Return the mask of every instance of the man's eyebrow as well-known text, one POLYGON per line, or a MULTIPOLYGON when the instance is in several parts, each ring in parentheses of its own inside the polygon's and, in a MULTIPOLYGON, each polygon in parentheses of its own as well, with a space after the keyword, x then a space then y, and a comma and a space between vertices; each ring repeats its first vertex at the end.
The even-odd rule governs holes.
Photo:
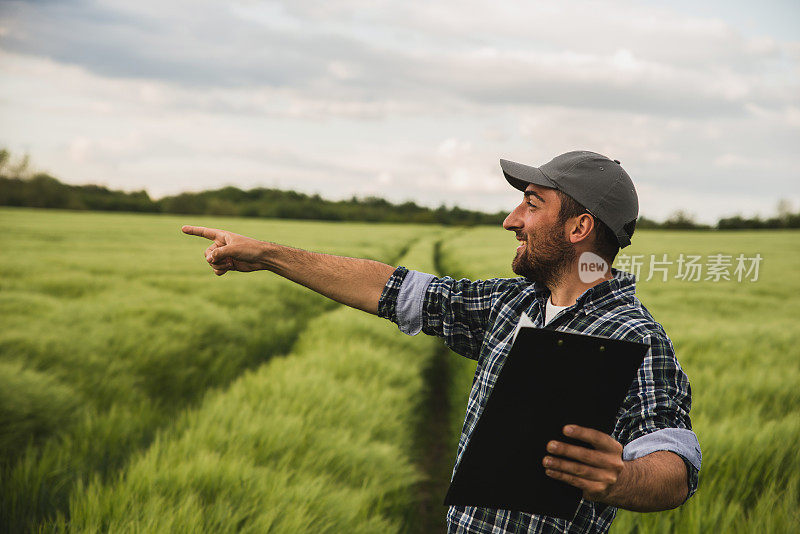
POLYGON ((545 200, 538 194, 535 191, 531 190, 527 190, 525 191, 524 192, 524 196, 527 197, 532 195, 536 197, 537 199, 543 203, 545 203, 545 200))

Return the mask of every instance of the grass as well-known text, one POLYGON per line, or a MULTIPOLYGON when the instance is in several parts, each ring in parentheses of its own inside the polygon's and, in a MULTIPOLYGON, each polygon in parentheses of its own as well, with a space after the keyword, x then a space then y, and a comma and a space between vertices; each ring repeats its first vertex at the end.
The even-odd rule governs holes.
POLYGON ((231 273, 219 278, 212 274, 202 255, 208 242, 179 232, 183 223, 217 226, 265 239, 389 261, 399 255, 423 228, 411 226, 319 223, 74 212, 2 208, 3 245, 14 261, 5 263, 0 281, 0 387, 0 424, 2 428, 0 474, 0 531, 21 532, 67 511, 75 488, 95 478, 111 478, 135 452, 148 448, 158 429, 172 425, 182 410, 199 402, 209 391, 225 387, 245 371, 289 350, 309 320, 333 306, 322 297, 268 273, 231 273))
MULTIPOLYGON (((5 257, 0 285, 0 532, 50 531, 177 532, 439 532, 445 509, 440 504, 455 454, 476 363, 444 350, 438 339, 405 336, 388 322, 342 307, 270 273, 230 273, 218 279, 205 264, 202 253, 208 243, 179 233, 181 224, 213 226, 314 250, 373 258, 419 270, 475 279, 509 275, 516 240, 498 227, 453 231, 434 227, 75 212, 0 208, 5 257)), ((800 293, 800 233, 794 231, 706 232, 640 231, 625 253, 645 260, 637 295, 670 335, 693 387, 692 421, 704 452, 698 494, 677 510, 650 515, 620 511, 611 532, 788 532, 800 529, 800 457, 795 453, 800 436, 800 306, 794 296, 800 293), (647 280, 649 256, 665 254, 674 262, 680 254, 762 255, 758 281, 680 281, 672 264, 669 281, 647 280)))

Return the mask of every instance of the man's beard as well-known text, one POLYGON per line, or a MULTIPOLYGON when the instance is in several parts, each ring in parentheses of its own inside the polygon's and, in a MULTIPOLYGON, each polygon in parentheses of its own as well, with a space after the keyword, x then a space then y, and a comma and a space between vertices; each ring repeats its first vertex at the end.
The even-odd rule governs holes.
POLYGON ((549 287, 553 286, 568 272, 576 257, 576 252, 571 243, 557 233, 564 226, 556 224, 545 232, 544 236, 540 238, 533 244, 526 235, 525 249, 514 257, 512 264, 513 272, 533 282, 537 282, 549 287), (535 253, 531 250, 535 247, 535 253))

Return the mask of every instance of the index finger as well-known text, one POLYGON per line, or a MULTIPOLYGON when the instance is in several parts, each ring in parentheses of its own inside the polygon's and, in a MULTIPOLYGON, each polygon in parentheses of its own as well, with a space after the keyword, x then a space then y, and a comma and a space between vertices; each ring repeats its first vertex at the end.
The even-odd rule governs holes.
POLYGON ((616 450, 620 446, 619 442, 609 435, 597 430, 572 424, 566 425, 563 429, 564 434, 572 438, 589 443, 599 450, 616 450))
POLYGON ((220 230, 203 227, 185 225, 181 228, 184 233, 189 235, 193 235, 197 236, 204 237, 210 240, 216 240, 219 236, 220 230))

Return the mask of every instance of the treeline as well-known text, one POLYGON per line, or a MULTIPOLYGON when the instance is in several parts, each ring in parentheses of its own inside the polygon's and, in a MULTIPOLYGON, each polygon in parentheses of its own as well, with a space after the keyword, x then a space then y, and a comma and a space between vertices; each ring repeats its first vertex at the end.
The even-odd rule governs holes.
POLYGON ((67 185, 44 173, 39 173, 27 179, 0 176, 0 205, 83 210, 126 211, 183 214, 201 214, 230 216, 341 221, 368 221, 422 223, 434 223, 449 225, 497 224, 503 220, 505 213, 490 214, 453 207, 432 209, 409 202, 394 204, 380 198, 370 197, 361 199, 354 197, 348 200, 336 201, 325 200, 319 196, 275 189, 257 188, 245 191, 234 187, 227 187, 195 193, 184 193, 155 200, 151 199, 146 191, 122 192, 95 185, 67 185))
POLYGON ((786 200, 781 200, 778 204, 778 215, 764 219, 757 216, 748 218, 737 215, 720 219, 713 225, 697 223, 691 215, 681 210, 676 212, 663 222, 658 222, 642 217, 638 217, 637 228, 675 229, 679 230, 688 229, 714 229, 725 230, 748 229, 767 229, 800 228, 800 212, 790 212, 790 206, 786 200))
MULTIPOLYGON (((353 198, 339 201, 326 200, 317 195, 266 188, 256 188, 244 191, 233 186, 193 193, 188 192, 153 200, 145 190, 130 192, 113 190, 97 185, 73 185, 65 184, 46 173, 28 171, 28 156, 13 164, 8 150, 0 150, 0 205, 81 210, 122 211, 181 214, 200 214, 230 216, 338 221, 357 221, 431 223, 451 225, 501 224, 507 212, 486 213, 454 207, 448 208, 443 205, 436 209, 420 206, 411 201, 395 204, 379 197, 353 198)), ((725 229, 800 228, 800 212, 792 212, 788 201, 782 199, 778 205, 778 215, 767 219, 736 216, 721 219, 714 225, 701 224, 685 211, 678 211, 662 223, 642 216, 637 223, 637 228, 684 229, 725 229)))
POLYGON ((152 199, 145 190, 130 192, 119 191, 96 185, 67 185, 46 173, 29 173, 27 157, 13 165, 7 150, 0 150, 0 205, 81 210, 124 211, 183 214, 201 214, 231 216, 338 221, 357 221, 431 223, 454 225, 499 224, 507 214, 500 212, 492 214, 458 208, 441 206, 435 209, 420 206, 413 202, 394 204, 382 198, 372 197, 333 201, 324 199, 319 196, 275 189, 259 188, 244 190, 234 187, 168 196, 157 200, 152 199))

